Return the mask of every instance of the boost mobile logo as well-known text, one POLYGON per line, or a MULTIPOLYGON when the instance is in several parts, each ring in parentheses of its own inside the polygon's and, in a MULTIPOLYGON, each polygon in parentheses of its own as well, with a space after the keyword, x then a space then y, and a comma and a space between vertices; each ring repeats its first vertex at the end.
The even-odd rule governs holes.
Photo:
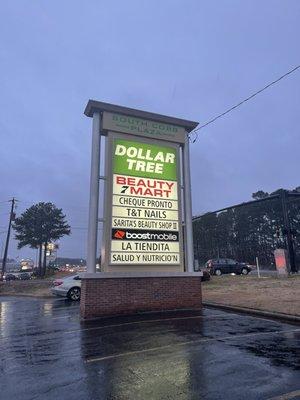
POLYGON ((125 232, 120 230, 117 230, 114 235, 114 238, 119 239, 123 239, 125 235, 125 232))
POLYGON ((143 240, 162 241, 177 241, 177 236, 173 234, 169 233, 169 234, 164 233, 160 234, 152 233, 149 232, 145 233, 131 233, 127 231, 126 232, 126 239, 131 240, 143 240))
POLYGON ((113 229, 112 234, 112 239, 125 240, 130 240, 153 241, 162 241, 172 242, 179 241, 178 232, 153 231, 133 230, 127 230, 113 229))

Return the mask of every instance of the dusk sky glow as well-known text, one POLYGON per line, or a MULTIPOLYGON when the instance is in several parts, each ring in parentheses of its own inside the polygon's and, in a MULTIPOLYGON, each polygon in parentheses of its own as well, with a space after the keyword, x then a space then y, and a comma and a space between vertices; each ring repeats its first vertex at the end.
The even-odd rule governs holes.
MULTIPOLYGON (((299 64, 300 2, 296 0, 238 1, 166 0, 90 1, 66 0, 36 1, 17 0, 2 3, 0 27, 1 46, 0 51, 0 132, 1 136, 0 157, 0 250, 5 239, 10 203, 6 202, 14 196, 19 200, 17 214, 38 201, 50 201, 63 209, 72 228, 72 235, 61 240, 58 256, 75 257, 86 257, 86 236, 89 188, 91 133, 91 119, 83 115, 87 100, 92 99, 196 121, 202 124, 299 64)), ((197 141, 191 145, 191 157, 193 208, 194 215, 250 200, 252 193, 260 189, 270 192, 282 187, 290 189, 300 185, 299 170, 300 74, 299 70, 241 107, 200 131, 197 141)), ((29 249, 16 250, 16 243, 12 239, 9 252, 10 257, 35 257, 35 252, 29 249)))

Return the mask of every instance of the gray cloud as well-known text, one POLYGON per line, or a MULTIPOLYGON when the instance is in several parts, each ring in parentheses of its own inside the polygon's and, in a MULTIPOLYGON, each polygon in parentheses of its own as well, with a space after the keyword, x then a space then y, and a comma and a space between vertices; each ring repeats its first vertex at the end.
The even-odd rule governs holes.
MULTIPOLYGON (((78 1, 19 1, 2 4, 0 31, 1 42, 0 53, 0 133, 1 137, 0 156, 0 202, 14 195, 20 200, 18 213, 36 201, 52 201, 63 208, 73 227, 86 228, 90 161, 91 121, 82 115, 87 99, 92 98, 156 112, 204 122, 299 63, 298 49, 300 6, 299 1, 197 1, 166 0, 162 2, 134 0, 128 2, 116 1, 90 1, 88 5, 78 1)), ((193 197, 194 214, 248 200, 252 192, 261 189, 270 191, 280 187, 294 187, 299 185, 299 88, 300 76, 299 71, 244 106, 200 132, 198 141, 191 146, 193 197)), ((86 229, 75 229, 71 237, 61 240, 61 255, 85 256, 86 229)), ((0 203, 0 226, 6 226, 8 208, 6 203, 0 203)), ((9 254, 17 255, 16 246, 13 242, 9 254)), ((30 250, 23 250, 19 256, 32 254, 30 250)))

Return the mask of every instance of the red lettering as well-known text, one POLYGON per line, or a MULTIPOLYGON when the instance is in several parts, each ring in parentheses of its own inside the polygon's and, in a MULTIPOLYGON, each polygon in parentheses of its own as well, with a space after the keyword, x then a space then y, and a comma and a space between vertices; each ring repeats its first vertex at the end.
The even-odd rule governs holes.
POLYGON ((134 186, 135 184, 135 178, 129 178, 131 177, 127 178, 127 185, 129 185, 134 186))
POLYGON ((169 189, 171 189, 174 184, 174 182, 172 183, 165 182, 169 189))
POLYGON ((158 196, 162 197, 163 195, 163 191, 160 189, 154 189, 154 196, 158 196))
POLYGON ((136 185, 139 186, 141 186, 146 187, 147 185, 143 179, 139 179, 136 185))
POLYGON ((147 195, 152 196, 153 195, 151 190, 148 188, 146 190, 145 188, 144 195, 147 195))
POLYGON ((133 194, 131 195, 135 194, 139 195, 143 195, 142 188, 139 188, 135 189, 132 185, 130 188, 130 194, 133 194))
POLYGON ((126 183, 126 178, 119 176, 117 176, 116 179, 116 183, 119 184, 125 185, 126 183))
POLYGON ((170 182, 159 180, 152 180, 140 178, 130 177, 116 176, 116 183, 122 185, 126 185, 130 186, 130 193, 132 194, 148 196, 169 197, 171 193, 174 188, 174 182, 170 182), (133 188, 137 186, 137 189, 133 188))

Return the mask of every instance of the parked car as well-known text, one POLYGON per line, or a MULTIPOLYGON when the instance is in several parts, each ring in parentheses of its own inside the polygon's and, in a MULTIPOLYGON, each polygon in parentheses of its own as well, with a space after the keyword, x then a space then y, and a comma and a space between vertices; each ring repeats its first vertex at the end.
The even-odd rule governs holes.
POLYGON ((81 276, 77 274, 77 275, 68 276, 68 277, 60 279, 57 279, 53 281, 53 286, 51 289, 52 294, 69 298, 71 300, 76 301, 80 300, 81 290, 81 276))
POLYGON ((20 273, 18 277, 20 280, 29 280, 31 279, 31 275, 29 273, 23 272, 24 273, 20 273))
POLYGON ((218 259, 208 260, 205 265, 210 274, 219 276, 223 274, 227 274, 232 273, 246 275, 252 270, 246 263, 242 263, 232 259, 225 259, 227 258, 221 259, 222 258, 218 259))
POLYGON ((5 281, 9 281, 16 280, 18 279, 16 275, 11 273, 6 273, 4 277, 5 281))

